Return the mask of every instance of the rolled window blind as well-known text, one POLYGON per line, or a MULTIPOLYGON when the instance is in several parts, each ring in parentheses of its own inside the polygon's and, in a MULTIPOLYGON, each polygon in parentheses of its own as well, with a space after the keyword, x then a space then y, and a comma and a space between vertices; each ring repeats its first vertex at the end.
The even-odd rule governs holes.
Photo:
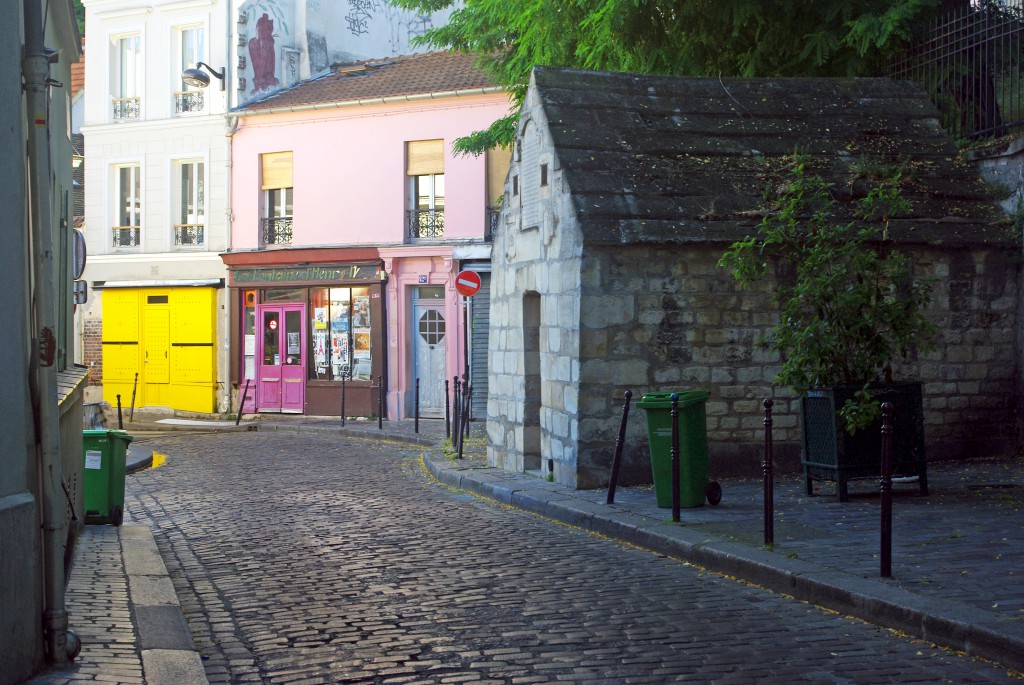
POLYGON ((262 189, 267 190, 293 187, 293 170, 292 151, 261 154, 262 174, 262 189))
POLYGON ((407 175, 414 176, 444 173, 444 140, 428 140, 426 141, 411 141, 407 143, 407 175))

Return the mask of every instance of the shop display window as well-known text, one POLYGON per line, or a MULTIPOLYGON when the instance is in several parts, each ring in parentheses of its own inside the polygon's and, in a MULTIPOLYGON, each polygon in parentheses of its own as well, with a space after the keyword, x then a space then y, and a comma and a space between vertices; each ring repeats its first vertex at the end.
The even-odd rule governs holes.
POLYGON ((311 288, 310 298, 312 345, 310 380, 371 380, 371 321, 369 288, 364 287, 311 288))
POLYGON ((250 379, 255 380, 256 317, 255 307, 256 301, 256 291, 245 291, 243 298, 243 322, 242 326, 243 340, 243 379, 250 379))

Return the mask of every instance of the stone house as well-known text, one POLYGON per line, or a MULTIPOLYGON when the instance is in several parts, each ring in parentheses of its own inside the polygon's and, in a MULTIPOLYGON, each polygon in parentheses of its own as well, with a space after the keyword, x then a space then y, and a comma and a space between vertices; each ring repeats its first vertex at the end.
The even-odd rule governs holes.
MULTIPOLYGON (((935 278, 930 315, 941 329, 938 350, 901 361, 896 376, 923 381, 926 441, 930 459, 982 456, 1017 446, 1019 368, 1017 346, 1019 244, 972 167, 960 163, 925 94, 909 83, 878 79, 714 79, 645 76, 537 67, 522 109, 492 257, 488 452, 491 465, 531 472, 584 489, 606 485, 625 391, 632 390, 636 402, 646 391, 706 388, 711 476, 755 471, 760 465, 763 441, 762 399, 773 396, 776 455, 782 468, 796 468, 799 451, 799 398, 774 384, 779 359, 756 344, 776 317, 768 299, 770 281, 759 291, 741 290, 717 263, 727 245, 757 230, 766 186, 798 146, 832 182, 839 200, 863 195, 862 170, 873 163, 906 162, 910 171, 904 192, 913 204, 912 214, 891 223, 891 233, 914 258, 914 277, 935 278)), ((651 482, 644 416, 633 405, 619 482, 651 482)))

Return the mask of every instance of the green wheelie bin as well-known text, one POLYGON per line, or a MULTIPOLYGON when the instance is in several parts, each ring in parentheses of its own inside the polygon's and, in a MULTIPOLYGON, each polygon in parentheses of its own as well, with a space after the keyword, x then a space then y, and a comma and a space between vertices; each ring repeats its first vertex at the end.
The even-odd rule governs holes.
MULTIPOLYGON (((718 482, 708 482, 708 464, 705 402, 711 394, 704 390, 678 391, 678 410, 680 469, 680 507, 691 508, 702 506, 706 498, 713 506, 721 501, 721 488, 718 482)), ((671 450, 672 436, 671 399, 673 392, 645 393, 637 406, 645 410, 647 422, 651 461, 657 506, 663 508, 672 507, 672 479, 671 450)))
POLYGON ((85 518, 87 524, 100 523, 110 523, 119 527, 123 520, 127 445, 132 441, 132 437, 126 431, 110 430, 83 430, 84 467, 83 472, 83 487, 85 518))

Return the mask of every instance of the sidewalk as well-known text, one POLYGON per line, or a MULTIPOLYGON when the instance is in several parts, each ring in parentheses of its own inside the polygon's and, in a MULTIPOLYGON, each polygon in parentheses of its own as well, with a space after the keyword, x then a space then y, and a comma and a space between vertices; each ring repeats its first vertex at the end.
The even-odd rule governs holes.
MULTIPOLYGON (((841 503, 827 484, 815 498, 804 495, 801 477, 776 475, 774 547, 766 549, 763 537, 763 486, 760 479, 722 479, 722 504, 682 510, 681 523, 671 523, 671 509, 657 509, 652 487, 619 487, 613 506, 606 504, 606 490, 578 491, 538 478, 486 466, 482 423, 473 423, 462 461, 444 452, 445 422, 424 419, 417 434, 412 421, 347 421, 344 428, 338 418, 282 416, 240 423, 137 414, 124 428, 132 432, 270 430, 361 436, 423 446, 427 468, 439 481, 571 525, 698 565, 832 610, 1024 671, 1024 549, 1019 536, 1024 527, 1024 460, 1011 459, 929 464, 929 497, 919 497, 916 483, 894 485, 892 579, 879 578, 879 501, 876 481, 859 481, 851 485, 851 502, 841 503)), ((171 650, 188 672, 157 668, 154 658, 167 656, 157 641, 159 622, 144 622, 147 609, 140 612, 129 548, 142 538, 157 551, 147 528, 127 523, 124 527, 88 526, 80 542, 68 597, 72 628, 84 639, 83 653, 70 668, 35 678, 32 685, 93 680, 102 672, 106 681, 153 684, 206 682, 194 645, 175 642, 171 650)), ((177 625, 168 609, 172 597, 157 593, 171 634, 185 625, 175 598, 177 625)), ((129 454, 135 468, 145 468, 151 455, 139 449, 129 454)), ((165 590, 171 586, 164 569, 146 581, 165 590)))

